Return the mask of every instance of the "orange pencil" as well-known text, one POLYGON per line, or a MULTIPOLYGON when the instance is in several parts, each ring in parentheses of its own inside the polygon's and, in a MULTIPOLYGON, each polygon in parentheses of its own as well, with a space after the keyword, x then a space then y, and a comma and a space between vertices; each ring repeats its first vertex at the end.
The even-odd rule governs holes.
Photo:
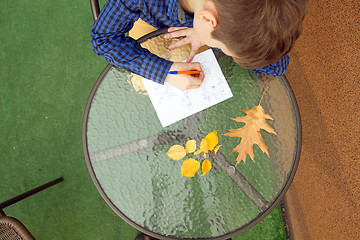
POLYGON ((202 71, 198 71, 194 70, 195 71, 169 71, 168 74, 174 74, 172 75, 182 74, 191 75, 198 74, 202 71))

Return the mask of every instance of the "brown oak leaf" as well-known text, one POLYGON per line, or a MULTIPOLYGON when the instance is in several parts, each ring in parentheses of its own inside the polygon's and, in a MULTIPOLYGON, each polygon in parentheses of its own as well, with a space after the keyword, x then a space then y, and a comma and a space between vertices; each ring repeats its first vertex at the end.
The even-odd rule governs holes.
POLYGON ((270 133, 276 134, 273 128, 272 128, 267 124, 266 119, 273 120, 273 119, 270 115, 265 113, 264 109, 259 105, 254 107, 250 109, 242 110, 241 111, 247 114, 246 116, 233 118, 231 119, 237 122, 243 122, 246 124, 242 128, 234 129, 230 129, 229 132, 224 134, 224 136, 233 137, 240 137, 241 139, 240 143, 233 149, 231 153, 238 152, 238 155, 236 161, 238 165, 242 161, 246 162, 247 154, 254 161, 253 145, 257 144, 261 150, 269 156, 268 149, 267 145, 264 142, 260 133, 260 128, 270 133))

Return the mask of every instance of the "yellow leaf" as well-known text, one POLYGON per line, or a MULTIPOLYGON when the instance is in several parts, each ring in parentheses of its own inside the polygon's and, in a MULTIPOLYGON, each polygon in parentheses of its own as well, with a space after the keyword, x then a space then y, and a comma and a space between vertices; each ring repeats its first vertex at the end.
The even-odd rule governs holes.
POLYGON ((200 150, 205 153, 208 153, 208 143, 206 139, 204 138, 203 138, 200 144, 200 150))
POLYGON ((203 171, 202 175, 205 175, 210 169, 211 171, 212 166, 210 161, 206 159, 205 159, 202 164, 202 173, 203 171))
POLYGON ((208 150, 212 151, 218 143, 218 140, 217 131, 214 131, 210 133, 204 138, 208 141, 207 142, 208 150))
POLYGON ((198 150, 193 154, 196 155, 197 155, 201 153, 202 152, 200 148, 199 150, 198 150))
POLYGON ((244 110, 240 110, 248 115, 241 117, 237 117, 232 120, 239 122, 243 122, 246 124, 242 128, 234 129, 230 129, 228 133, 224 134, 224 136, 233 137, 240 137, 241 139, 240 143, 233 149, 231 153, 235 152, 239 153, 236 160, 238 165, 242 161, 246 162, 246 156, 249 155, 254 162, 253 144, 257 144, 261 150, 269 156, 268 149, 267 145, 264 142, 260 133, 260 128, 270 133, 276 134, 273 128, 272 128, 267 124, 266 119, 273 120, 271 116, 265 113, 264 109, 259 105, 250 109, 244 110))
POLYGON ((194 140, 190 140, 186 142, 186 152, 189 153, 193 153, 196 149, 196 141, 194 140))
POLYGON ((214 150, 215 155, 219 149, 222 145, 218 145, 218 147, 217 145, 215 149, 214 150))
POLYGON ((195 173, 199 170, 200 166, 200 162, 194 159, 190 158, 185 160, 184 161, 181 167, 181 177, 185 176, 188 177, 194 177, 195 173))
POLYGON ((180 160, 184 158, 186 154, 186 151, 184 147, 180 145, 173 145, 169 150, 167 153, 167 154, 171 159, 176 160, 180 160))

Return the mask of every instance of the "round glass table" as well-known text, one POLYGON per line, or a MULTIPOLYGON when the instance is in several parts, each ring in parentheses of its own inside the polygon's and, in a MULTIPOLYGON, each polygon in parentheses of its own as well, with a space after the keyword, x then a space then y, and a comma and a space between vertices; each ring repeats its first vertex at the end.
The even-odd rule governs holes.
POLYGON ((227 239, 237 235, 255 225, 274 209, 286 192, 295 174, 299 161, 301 146, 301 128, 300 117, 295 97, 285 76, 269 79, 258 76, 239 66, 228 56, 214 50, 215 55, 233 93, 233 97, 167 127, 162 127, 146 91, 138 90, 130 83, 134 76, 126 70, 108 65, 98 79, 91 93, 86 106, 83 125, 83 146, 88 169, 96 187, 107 204, 126 222, 143 233, 159 239, 227 239), (248 157, 247 161, 236 164, 237 153, 229 153, 240 142, 240 138, 230 138, 223 135, 230 129, 235 129, 243 126, 230 118, 246 115, 239 111, 257 106, 267 86, 269 87, 261 103, 265 111, 273 117, 274 121, 267 121, 269 125, 275 129, 277 136, 261 130, 261 134, 268 148, 269 157, 261 151, 258 146, 254 145, 255 162, 248 157), (166 154, 170 147, 175 144, 184 145, 188 139, 201 139, 214 130, 218 130, 219 144, 223 145, 212 160, 213 169, 203 176, 199 172, 193 178, 181 177, 180 172, 181 163, 170 159, 166 154))

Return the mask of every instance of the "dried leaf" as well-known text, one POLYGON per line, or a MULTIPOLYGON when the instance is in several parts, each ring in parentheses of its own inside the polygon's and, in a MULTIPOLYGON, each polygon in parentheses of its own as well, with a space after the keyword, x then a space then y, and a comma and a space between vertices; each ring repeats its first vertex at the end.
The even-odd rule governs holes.
POLYGON ((205 175, 210 169, 211 171, 212 166, 210 161, 206 159, 205 159, 202 164, 202 173, 203 171, 202 175, 205 175))
POLYGON ((183 159, 186 155, 186 150, 183 146, 179 145, 173 145, 169 150, 167 153, 167 154, 171 159, 175 160, 179 160, 183 159))
POLYGON ((200 162, 192 158, 190 158, 185 160, 184 160, 182 165, 181 168, 181 177, 185 176, 188 177, 194 177, 195 173, 199 170, 200 166, 200 162))
POLYGON ((218 140, 217 131, 214 131, 210 133, 204 138, 207 140, 207 144, 208 150, 212 151, 218 143, 218 140))
POLYGON ((189 153, 193 153, 196 149, 196 141, 194 140, 190 140, 186 142, 186 152, 189 153))
POLYGON ((264 109, 259 105, 250 109, 244 110, 240 110, 248 115, 241 117, 237 117, 232 120, 239 122, 243 122, 246 124, 242 128, 236 129, 230 129, 229 132, 224 134, 224 136, 233 137, 240 137, 241 139, 240 143, 233 149, 231 153, 235 152, 239 153, 236 160, 237 164, 242 161, 246 162, 246 156, 249 155, 254 162, 253 144, 257 144, 261 150, 269 156, 268 149, 267 145, 264 142, 260 133, 260 128, 270 133, 276 134, 273 128, 272 128, 267 124, 266 119, 274 120, 270 115, 265 113, 264 109))

